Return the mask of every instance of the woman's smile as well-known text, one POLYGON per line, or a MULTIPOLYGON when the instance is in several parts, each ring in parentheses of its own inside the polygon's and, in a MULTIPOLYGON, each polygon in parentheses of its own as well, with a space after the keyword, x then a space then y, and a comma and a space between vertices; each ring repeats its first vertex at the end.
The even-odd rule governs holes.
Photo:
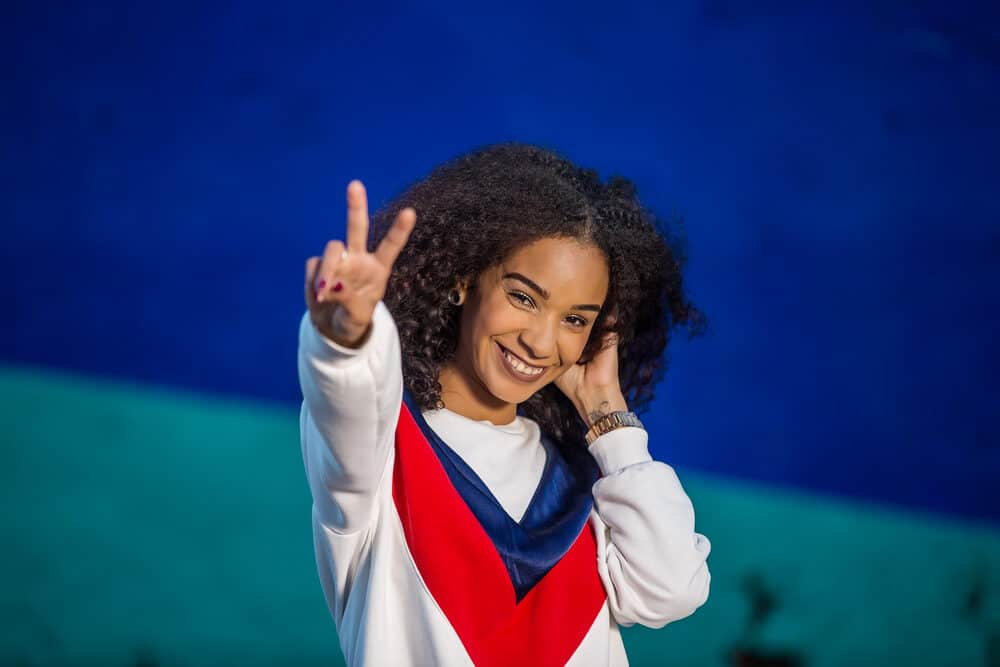
POLYGON ((533 382, 537 380, 545 371, 547 367, 540 367, 529 364, 522 359, 505 348, 500 343, 496 343, 496 345, 502 365, 512 377, 520 381, 533 382))

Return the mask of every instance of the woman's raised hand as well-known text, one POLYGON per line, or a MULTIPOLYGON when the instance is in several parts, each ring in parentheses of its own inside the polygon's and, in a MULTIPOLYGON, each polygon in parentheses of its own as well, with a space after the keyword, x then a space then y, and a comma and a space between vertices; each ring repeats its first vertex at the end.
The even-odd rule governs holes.
POLYGON ((347 244, 334 239, 327 243, 322 257, 311 257, 306 261, 305 278, 305 298, 312 322, 322 334, 337 343, 349 347, 358 347, 364 340, 371 324, 375 307, 384 295, 393 265, 407 241, 416 221, 416 212, 410 207, 399 212, 393 224, 373 253, 366 252, 369 223, 366 190, 360 181, 354 180, 347 187, 347 244))

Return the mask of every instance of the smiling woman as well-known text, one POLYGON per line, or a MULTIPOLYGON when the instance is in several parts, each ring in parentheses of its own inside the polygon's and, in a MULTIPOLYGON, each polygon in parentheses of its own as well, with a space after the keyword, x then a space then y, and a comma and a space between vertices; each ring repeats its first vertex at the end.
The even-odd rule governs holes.
POLYGON ((526 401, 543 386, 560 377, 580 359, 607 293, 609 279, 607 262, 601 250, 592 244, 565 237, 545 237, 518 249, 503 262, 482 272, 470 288, 459 288, 462 300, 468 299, 462 311, 459 340, 455 357, 445 364, 440 375, 441 397, 445 407, 480 420, 506 424, 514 418, 517 406, 526 401))
POLYGON ((683 325, 696 334, 705 322, 681 289, 682 256, 624 179, 601 180, 548 150, 507 143, 473 152, 441 166, 375 215, 370 236, 366 192, 357 180, 348 187, 348 236, 306 262, 306 312, 299 329, 302 452, 312 495, 317 566, 348 664, 437 665, 627 665, 618 625, 662 626, 692 614, 708 598, 710 541, 695 530, 694 510, 672 467, 649 456, 647 433, 633 411, 649 404, 672 328, 683 325))
MULTIPOLYGON (((448 297, 453 290, 477 299, 471 291, 484 277, 521 292, 538 310, 548 297, 535 287, 544 287, 564 304, 601 306, 578 314, 589 322, 580 361, 587 362, 616 334, 621 389, 629 406, 639 412, 647 406, 666 365, 665 351, 673 330, 681 328, 693 337, 705 331, 705 317, 688 299, 683 288, 684 240, 642 205, 631 182, 618 176, 603 184, 595 171, 579 167, 551 151, 522 144, 499 144, 469 153, 440 166, 374 215, 375 239, 385 236, 397 214, 412 207, 421 217, 391 274, 384 298, 400 330, 406 387, 423 410, 445 407, 443 372, 459 355, 461 318, 468 318, 467 309, 456 308, 448 297), (549 256, 536 250, 517 261, 531 260, 532 268, 521 272, 509 267, 517 253, 546 238, 551 242, 541 249, 557 248, 551 240, 574 241, 580 252, 549 256), (555 295, 555 286, 599 279, 601 263, 607 282, 607 293, 572 299, 566 293, 555 295), (544 269, 553 278, 547 283, 534 273, 544 269), (519 272, 521 280, 504 276, 519 272)), ((519 412, 535 420, 558 439, 580 440, 589 423, 580 420, 581 405, 550 382, 519 403, 519 412)), ((508 344, 509 349, 530 364, 529 350, 508 344)), ((487 414, 492 399, 480 396, 487 414)))

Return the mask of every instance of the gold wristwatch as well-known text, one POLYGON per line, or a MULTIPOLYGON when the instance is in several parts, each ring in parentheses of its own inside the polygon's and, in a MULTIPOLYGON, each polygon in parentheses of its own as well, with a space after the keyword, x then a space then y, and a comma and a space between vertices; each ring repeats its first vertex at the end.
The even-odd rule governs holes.
POLYGON ((587 432, 585 437, 587 446, 600 436, 615 429, 626 426, 632 426, 643 428, 643 425, 634 412, 620 411, 614 411, 601 417, 595 421, 587 432))

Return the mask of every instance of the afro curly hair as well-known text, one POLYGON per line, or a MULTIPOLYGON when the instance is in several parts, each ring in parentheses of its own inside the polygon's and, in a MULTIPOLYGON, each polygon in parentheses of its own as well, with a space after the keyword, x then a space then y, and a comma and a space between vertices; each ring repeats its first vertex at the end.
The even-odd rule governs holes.
MULTIPOLYGON (((666 352, 672 329, 685 326, 690 337, 704 333, 707 318, 687 298, 682 287, 682 269, 686 261, 685 239, 664 225, 638 201, 633 183, 615 175, 602 184, 595 170, 582 168, 549 149, 521 143, 501 143, 482 147, 443 163, 373 214, 369 248, 374 249, 402 208, 414 207, 419 221, 394 266, 383 298, 399 329, 405 386, 422 410, 444 408, 438 378, 443 367, 454 357, 459 339, 459 309, 448 301, 448 292, 460 284, 474 285, 481 272, 502 262, 517 249, 545 237, 573 238, 600 247, 609 265, 609 291, 579 363, 584 363, 595 354, 604 334, 613 330, 619 337, 619 367, 621 388, 630 409, 641 413, 653 398, 654 388, 669 364, 666 352)), ((542 431, 559 442, 581 441, 586 428, 574 405, 552 382, 518 406, 518 413, 536 421, 542 431)))

